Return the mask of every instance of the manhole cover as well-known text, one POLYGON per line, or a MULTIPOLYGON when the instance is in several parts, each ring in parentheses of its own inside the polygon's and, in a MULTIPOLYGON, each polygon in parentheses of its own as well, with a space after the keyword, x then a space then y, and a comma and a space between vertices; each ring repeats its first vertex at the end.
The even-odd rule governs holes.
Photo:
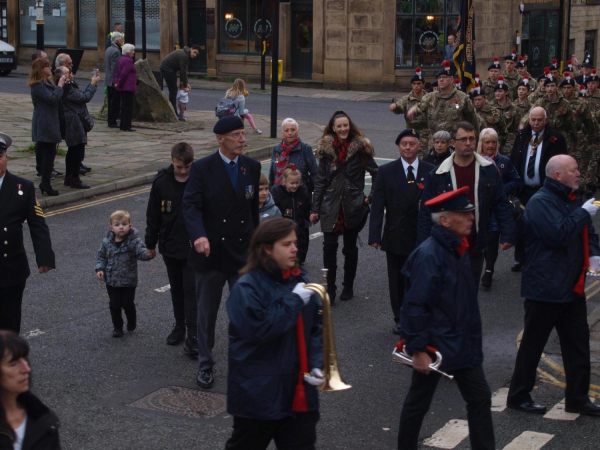
POLYGON ((141 398, 127 406, 153 411, 164 412, 192 418, 213 418, 226 411, 226 396, 221 394, 209 393, 197 390, 172 386, 169 386, 159 389, 146 396, 141 398))

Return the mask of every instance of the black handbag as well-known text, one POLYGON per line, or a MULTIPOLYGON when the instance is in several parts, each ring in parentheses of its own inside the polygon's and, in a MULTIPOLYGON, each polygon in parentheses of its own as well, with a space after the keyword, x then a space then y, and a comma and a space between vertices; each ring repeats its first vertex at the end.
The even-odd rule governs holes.
POLYGON ((511 211, 513 215, 514 220, 517 221, 521 218, 523 213, 525 209, 525 207, 521 201, 515 196, 509 196, 508 200, 511 206, 511 211))
POLYGON ((94 123, 93 119, 90 116, 83 113, 80 113, 76 111, 67 105, 68 104, 63 103, 64 108, 65 107, 76 114, 77 114, 83 127, 85 132, 87 133, 91 131, 93 129, 94 123))

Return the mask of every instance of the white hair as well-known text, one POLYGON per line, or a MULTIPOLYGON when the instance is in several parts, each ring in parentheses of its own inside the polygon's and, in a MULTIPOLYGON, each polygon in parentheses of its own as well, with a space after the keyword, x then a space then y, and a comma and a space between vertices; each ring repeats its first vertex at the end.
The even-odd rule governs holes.
POLYGON ((441 211, 439 212, 431 213, 431 217, 432 221, 436 224, 440 224, 440 217, 446 217, 449 215, 450 211, 441 211))
POLYGON ((479 154, 483 154, 483 141, 491 138, 494 139, 497 144, 499 140, 497 132, 492 128, 484 128, 480 133, 479 140, 477 148, 477 153, 479 154))
POLYGON ((57 66, 64 66, 66 62, 66 60, 69 55, 65 53, 60 53, 56 58, 56 62, 57 66))
POLYGON ((111 43, 114 44, 118 41, 122 39, 123 39, 123 34, 119 32, 115 31, 112 34, 111 39, 111 43))
POLYGON ((135 49, 135 46, 131 44, 124 44, 124 46, 122 48, 122 55, 127 55, 130 51, 135 49))
POLYGON ((299 130, 299 126, 297 121, 292 118, 287 118, 283 120, 281 124, 282 130, 287 125, 294 125, 296 128, 298 132, 299 130))

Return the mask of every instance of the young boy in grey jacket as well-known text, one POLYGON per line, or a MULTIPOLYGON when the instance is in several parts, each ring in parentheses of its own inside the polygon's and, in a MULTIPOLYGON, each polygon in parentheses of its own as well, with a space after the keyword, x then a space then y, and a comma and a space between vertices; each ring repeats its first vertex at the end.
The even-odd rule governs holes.
POLYGON ((127 330, 131 332, 136 329, 136 309, 134 301, 138 279, 137 274, 137 260, 147 261, 152 259, 144 243, 139 237, 138 229, 132 228, 130 214, 126 211, 119 210, 112 213, 110 217, 110 228, 103 240, 98 252, 96 263, 96 276, 98 280, 106 282, 106 286, 109 297, 109 307, 114 328, 112 337, 123 337, 123 320, 121 310, 124 310, 127 320, 127 330))

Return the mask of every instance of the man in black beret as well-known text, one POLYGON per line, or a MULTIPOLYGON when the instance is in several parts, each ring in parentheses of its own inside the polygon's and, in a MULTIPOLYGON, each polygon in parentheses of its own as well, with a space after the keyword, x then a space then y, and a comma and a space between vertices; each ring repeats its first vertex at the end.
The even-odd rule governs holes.
POLYGON ((14 175, 7 171, 7 151, 12 143, 12 139, 4 133, 0 133, 0 253, 0 329, 10 330, 19 333, 21 324, 21 307, 26 281, 30 274, 29 266, 23 242, 23 223, 26 219, 33 244, 39 273, 46 273, 55 268, 55 256, 53 251, 48 227, 45 222, 44 215, 35 195, 34 185, 29 181, 14 175))
POLYGON ((214 385, 213 368, 215 361, 212 351, 215 339, 215 326, 223 288, 227 281, 231 289, 239 277, 238 272, 246 264, 248 247, 252 235, 259 222, 258 209, 258 196, 261 166, 259 162, 242 154, 245 146, 246 136, 242 120, 236 116, 228 116, 218 120, 213 129, 219 145, 219 150, 211 155, 196 161, 192 164, 189 179, 183 196, 183 213, 192 244, 188 263, 196 269, 197 324, 199 361, 198 384, 201 388, 208 389, 214 385))

